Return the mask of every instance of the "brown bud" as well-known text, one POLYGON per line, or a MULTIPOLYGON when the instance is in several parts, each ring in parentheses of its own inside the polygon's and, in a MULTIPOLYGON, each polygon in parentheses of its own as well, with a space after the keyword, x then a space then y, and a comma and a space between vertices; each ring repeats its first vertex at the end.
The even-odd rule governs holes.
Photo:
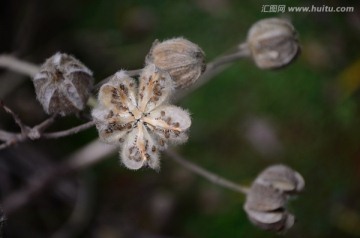
POLYGON ((267 18, 269 19, 264 19, 257 22, 251 27, 248 33, 247 40, 248 46, 251 52, 252 57, 258 67, 262 69, 276 69, 290 64, 300 51, 299 42, 298 44, 297 34, 292 24, 286 20, 278 18, 267 18))
POLYGON ((246 201, 244 205, 244 209, 248 216, 250 221, 259 228, 267 230, 280 231, 284 231, 292 227, 295 221, 295 217, 286 210, 286 205, 289 195, 301 191, 304 187, 305 183, 303 178, 299 173, 284 165, 276 165, 268 168, 261 172, 252 185, 247 194, 246 201))
POLYGON ((44 64, 40 67, 40 71, 34 77, 33 81, 38 99, 42 105, 46 113, 51 114, 59 114, 63 116, 83 110, 89 97, 91 88, 93 84, 92 72, 78 60, 73 57, 73 56, 61 53, 57 53, 46 60, 44 64))
POLYGON ((204 53, 201 48, 197 45, 183 38, 174 38, 163 42, 155 41, 146 58, 146 64, 155 64, 159 69, 163 70, 168 71, 174 82, 177 88, 185 88, 194 83, 200 76, 204 71, 206 67, 205 61, 204 57, 205 57, 204 53))

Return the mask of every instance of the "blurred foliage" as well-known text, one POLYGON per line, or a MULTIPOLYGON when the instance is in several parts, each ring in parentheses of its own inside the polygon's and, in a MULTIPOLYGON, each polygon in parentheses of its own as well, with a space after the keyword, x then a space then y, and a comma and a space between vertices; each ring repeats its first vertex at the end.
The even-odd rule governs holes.
MULTIPOLYGON (((285 4, 281 1, 189 0, 178 1, 112 0, 69 0, 57 1, 35 0, 7 0, 0 2, 0 52, 13 53, 21 58, 38 63, 58 51, 74 54, 93 71, 98 81, 120 69, 134 69, 143 67, 145 56, 154 40, 183 36, 201 46, 206 53, 208 61, 234 48, 246 38, 247 29, 258 19, 276 16, 290 18, 298 31, 302 49, 302 55, 289 67, 276 71, 261 71, 249 60, 239 61, 181 102, 182 106, 191 110, 193 121, 189 143, 178 148, 185 157, 225 177, 240 183, 249 184, 259 171, 272 163, 285 163, 301 173, 306 181, 306 191, 289 208, 297 216, 297 223, 284 237, 360 237, 360 183, 360 117, 359 109, 360 7, 357 1, 317 1, 318 6, 355 6, 353 13, 261 13, 262 4, 285 4), (269 140, 251 140, 258 129, 256 122, 271 135, 269 140)), ((243 196, 216 186, 188 172, 163 156, 160 174, 150 170, 129 171, 119 165, 118 159, 116 154, 89 171, 95 179, 93 214, 81 237, 130 237, 134 232, 149 237, 217 237, 277 237, 277 234, 261 231, 250 224, 243 209, 243 196), (160 198, 161 204, 170 204, 164 211, 155 204, 160 198)), ((37 237, 46 237, 65 220, 71 206, 60 212, 55 203, 43 212, 36 211, 44 208, 35 202, 23 211, 8 219, 5 229, 9 237, 23 237, 29 232, 37 237)), ((29 124, 35 124, 45 117, 32 92, 32 85, 28 79, 1 97, 29 124)), ((51 160, 58 160, 96 137, 95 129, 65 139, 27 143, 42 151, 51 160)), ((61 119, 52 129, 66 128, 79 123, 78 118, 61 119)), ((1 128, 17 130, 8 116, 1 114, 1 128)), ((312 6, 313 1, 284 3, 288 6, 312 6)), ((0 81, 1 87, 8 87, 5 79, 0 81)), ((12 149, 21 151, 22 144, 12 149)))

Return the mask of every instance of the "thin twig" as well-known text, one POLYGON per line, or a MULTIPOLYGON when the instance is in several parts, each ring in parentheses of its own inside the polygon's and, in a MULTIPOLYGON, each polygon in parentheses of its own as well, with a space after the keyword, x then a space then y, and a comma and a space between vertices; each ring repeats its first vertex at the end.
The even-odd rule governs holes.
POLYGON ((95 124, 95 122, 94 121, 90 121, 75 127, 63 131, 48 133, 43 133, 41 136, 41 138, 48 139, 55 139, 68 136, 71 135, 76 134, 82 131, 90 128, 94 126, 95 124))
POLYGON ((208 63, 205 71, 197 81, 189 88, 182 91, 180 91, 173 97, 174 101, 178 101, 183 98, 190 94, 199 88, 207 83, 212 79, 218 74, 230 66, 231 63, 233 63, 238 60, 249 57, 250 53, 246 43, 242 43, 236 52, 215 58, 214 60, 208 63))
POLYGON ((55 118, 49 118, 47 120, 32 128, 27 127, 25 133, 13 133, 1 130, 0 131, 0 140, 6 142, 0 145, 0 150, 8 147, 17 143, 25 141, 27 139, 36 140, 41 138, 48 139, 55 139, 72 135, 93 127, 96 123, 94 121, 90 121, 75 127, 66 130, 55 132, 46 133, 42 133, 45 127, 49 126, 54 119, 55 118))
POLYGON ((19 133, 13 133, 1 130, 0 131, 0 141, 4 141, 4 143, 0 144, 0 150, 7 148, 19 142, 19 141, 23 141, 24 135, 25 134, 19 133))
POLYGON ((13 117, 14 121, 18 124, 21 129, 21 133, 16 133, 8 132, 0 129, 0 141, 4 141, 4 143, 0 145, 0 150, 8 147, 17 143, 24 141, 29 138, 29 139, 34 140, 42 138, 50 139, 59 138, 75 134, 92 127, 95 125, 95 121, 90 121, 75 127, 62 131, 47 133, 42 132, 51 125, 52 125, 56 118, 56 115, 50 117, 39 124, 31 128, 23 123, 19 117, 8 107, 0 100, 0 106, 8 113, 13 117))
POLYGON ((238 50, 233 53, 222 56, 219 57, 215 59, 207 65, 207 70, 205 71, 209 72, 213 70, 222 65, 232 63, 236 61, 245 57, 249 57, 250 56, 250 52, 248 47, 246 43, 243 43, 238 49, 238 50))
POLYGON ((20 128, 22 133, 26 133, 28 129, 26 125, 22 122, 18 115, 14 113, 11 109, 4 104, 2 100, 0 100, 0 107, 2 107, 5 111, 6 113, 10 114, 13 118, 15 122, 20 128))
POLYGON ((8 55, 0 55, 0 67, 2 67, 7 68, 16 72, 24 74, 29 76, 32 77, 39 71, 39 67, 37 65, 20 60, 12 56, 8 55))
POLYGON ((7 141, 4 143, 0 144, 0 150, 5 149, 13 145, 14 144, 16 144, 12 141, 7 141))
POLYGON ((13 133, 1 130, 0 131, 0 141, 8 141, 14 139, 17 135, 17 133, 13 133))
POLYGON ((45 120, 41 123, 37 125, 32 128, 31 129, 27 135, 27 137, 31 139, 32 140, 39 139, 41 136, 43 131, 47 129, 47 128, 53 124, 57 116, 55 115, 52 116, 45 120))
POLYGON ((201 167, 187 160, 173 150, 169 149, 164 152, 169 156, 169 157, 191 171, 203 177, 211 182, 221 186, 240 193, 247 194, 249 189, 246 187, 239 185, 220 176, 208 171, 201 167))
POLYGON ((4 143, 0 145, 0 150, 7 148, 17 143, 18 142, 25 140, 30 130, 30 128, 25 125, 18 116, 18 115, 14 113, 11 109, 4 104, 2 100, 0 100, 0 107, 4 109, 6 113, 10 114, 13 118, 16 124, 20 127, 21 131, 21 133, 13 133, 1 130, 0 131, 0 140, 5 142, 4 143))
POLYGON ((41 123, 34 127, 35 128, 41 132, 43 131, 53 124, 57 117, 57 115, 52 115, 52 116, 48 118, 41 123))

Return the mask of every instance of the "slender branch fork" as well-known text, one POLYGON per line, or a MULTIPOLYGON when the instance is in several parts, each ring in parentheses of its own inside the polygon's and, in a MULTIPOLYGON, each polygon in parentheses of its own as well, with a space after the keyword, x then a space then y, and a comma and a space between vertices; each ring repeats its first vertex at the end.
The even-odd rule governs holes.
POLYGON ((55 132, 47 133, 43 133, 43 131, 53 124, 56 119, 56 116, 53 116, 45 120, 39 124, 31 128, 23 123, 17 115, 9 108, 0 101, 0 106, 8 113, 12 116, 18 126, 20 127, 21 131, 20 133, 14 133, 0 130, 0 140, 4 141, 6 142, 0 145, 0 149, 3 149, 20 142, 22 142, 28 139, 35 140, 42 138, 47 139, 55 139, 72 135, 92 127, 95 125, 95 121, 90 121, 75 127, 66 130, 55 132))
MULTIPOLYGON (((33 183, 26 187, 17 191, 5 198, 3 204, 7 214, 13 213, 25 205, 51 183, 55 181, 63 175, 85 168, 102 160, 116 151, 116 148, 104 144, 95 140, 77 151, 64 162, 60 163, 44 175, 35 175, 32 179, 33 183)), ((6 142, 0 145, 0 150, 27 139, 33 140, 42 138, 47 139, 54 139, 69 136, 90 128, 95 125, 95 121, 90 121, 75 127, 63 131, 48 133, 43 132, 54 122, 56 118, 52 117, 37 125, 31 128, 22 123, 15 113, 7 107, 1 103, 0 106, 8 113, 12 116, 21 129, 21 133, 14 133, 0 130, 0 140, 6 142)), ((203 85, 223 70, 232 63, 242 58, 248 57, 249 53, 245 44, 241 44, 237 52, 219 57, 207 64, 207 69, 195 85, 191 88, 176 95, 174 100, 179 100, 203 85)), ((165 153, 172 159, 193 172, 218 185, 240 193, 246 194, 248 189, 208 171, 201 167, 187 160, 169 148, 165 153)), ((38 71, 38 67, 29 63, 23 62, 10 56, 0 55, 0 67, 5 67, 32 77, 38 71)), ((98 89, 101 85, 109 80, 111 76, 109 76, 96 85, 93 89, 98 89)), ((132 76, 140 75, 141 70, 132 70, 127 72, 132 76)))

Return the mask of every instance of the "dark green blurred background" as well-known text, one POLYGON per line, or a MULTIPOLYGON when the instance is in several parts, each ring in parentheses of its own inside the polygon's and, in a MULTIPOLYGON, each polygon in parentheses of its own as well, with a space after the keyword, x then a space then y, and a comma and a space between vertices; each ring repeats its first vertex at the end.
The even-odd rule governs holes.
MULTIPOLYGON (((155 1, 77 0, 48 1, 2 0, 0 4, 0 53, 11 53, 22 59, 39 64, 57 51, 73 54, 90 68, 98 81, 120 69, 136 69, 144 66, 144 58, 154 40, 183 36, 196 43, 206 52, 207 62, 230 50, 243 41, 250 26, 259 19, 276 16, 289 18, 297 29, 302 47, 302 54, 292 65, 277 71, 261 71, 249 60, 237 62, 179 103, 191 112, 193 121, 189 142, 177 149, 188 159, 220 175, 239 183, 248 184, 266 166, 277 163, 287 164, 302 174, 306 181, 306 191, 289 205, 289 210, 297 216, 297 223, 283 237, 360 237, 360 100, 358 96, 360 87, 360 7, 357 1, 317 1, 317 6, 355 6, 354 13, 261 13, 263 4, 284 4, 288 6, 311 6, 314 1, 253 1, 219 0, 155 1)), ((146 169, 134 172, 119 166, 118 156, 114 155, 92 168, 68 178, 68 183, 76 189, 85 181, 91 208, 76 237, 276 237, 280 235, 259 230, 249 222, 242 208, 244 200, 243 195, 219 187, 184 169, 166 157, 162 156, 162 168, 159 173, 146 169)), ((56 163, 97 136, 96 130, 92 129, 77 135, 53 141, 40 141, 24 143, 0 152, 1 166, 10 168, 0 176, 1 198, 26 185, 27 177, 44 169, 39 161, 40 156, 46 163, 56 163), (31 166, 22 172, 17 169, 22 163, 31 166)), ((22 209, 8 218, 5 228, 7 237, 49 237, 61 227, 71 213, 75 199, 61 199, 48 189, 22 209)), ((35 98, 31 81, 23 76, 3 70, 0 75, 0 97, 30 126, 46 118, 35 98)), ((72 117, 60 120, 51 130, 64 129, 81 123, 80 119, 72 117)), ((0 128, 14 131, 18 130, 9 116, 0 111, 0 128)))

